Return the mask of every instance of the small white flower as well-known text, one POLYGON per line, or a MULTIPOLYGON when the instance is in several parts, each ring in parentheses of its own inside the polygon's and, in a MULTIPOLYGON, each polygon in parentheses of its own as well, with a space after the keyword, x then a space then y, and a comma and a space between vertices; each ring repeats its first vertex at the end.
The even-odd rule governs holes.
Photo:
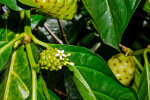
POLYGON ((63 57, 66 57, 65 53, 64 55, 64 50, 60 51, 62 50, 57 50, 58 53, 54 56, 59 56, 60 58, 61 61, 63 57))

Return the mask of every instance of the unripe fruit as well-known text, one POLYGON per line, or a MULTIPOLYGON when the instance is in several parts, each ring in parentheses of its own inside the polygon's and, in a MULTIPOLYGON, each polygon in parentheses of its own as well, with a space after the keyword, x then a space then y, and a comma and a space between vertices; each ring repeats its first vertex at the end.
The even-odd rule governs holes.
POLYGON ((54 48, 47 48, 47 50, 43 50, 40 54, 40 58, 39 62, 41 69, 44 69, 52 71, 56 71, 62 69, 62 67, 67 65, 68 64, 74 66, 72 64, 74 63, 70 62, 69 63, 69 59, 67 57, 71 55, 71 54, 64 55, 66 54, 64 54, 64 50, 61 50, 63 51, 56 49, 58 48, 52 49, 54 48))
POLYGON ((40 11, 45 13, 53 17, 54 18, 56 18, 62 20, 62 19, 67 20, 71 20, 74 16, 77 11, 77 0, 25 0, 27 1, 23 0, 18 0, 24 4, 28 4, 27 5, 35 7, 40 9, 40 11))
POLYGON ((119 54, 115 54, 117 55, 111 56, 113 57, 109 59, 108 64, 109 67, 114 74, 117 79, 123 84, 125 85, 129 85, 134 76, 135 70, 135 63, 133 58, 131 57, 133 56, 125 56, 124 54, 120 53, 119 54))

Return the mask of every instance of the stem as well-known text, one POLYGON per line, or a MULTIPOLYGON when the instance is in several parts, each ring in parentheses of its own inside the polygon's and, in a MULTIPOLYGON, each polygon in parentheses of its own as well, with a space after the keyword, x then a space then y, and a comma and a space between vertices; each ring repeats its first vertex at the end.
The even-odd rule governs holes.
POLYGON ((13 45, 16 41, 25 36, 25 34, 24 33, 20 34, 20 35, 16 37, 3 47, 0 49, 0 53, 4 52, 6 49, 13 45))
POLYGON ((53 88, 54 91, 60 95, 67 97, 67 96, 68 95, 63 92, 55 88, 54 90, 53 88))
POLYGON ((143 71, 143 67, 136 57, 134 56, 132 56, 134 60, 138 66, 141 71, 143 71))
POLYGON ((128 54, 133 57, 134 60, 138 66, 141 71, 143 71, 143 67, 136 57, 133 56, 140 54, 143 54, 144 50, 143 52, 143 49, 135 51, 134 51, 129 48, 128 48, 125 46, 121 44, 118 45, 122 48, 122 52, 123 51, 126 53, 125 56, 129 55, 128 54))
POLYGON ((143 53, 145 49, 139 49, 141 50, 134 51, 132 52, 132 56, 143 54, 143 53))
POLYGON ((125 55, 126 56, 128 56, 129 52, 131 51, 129 50, 128 49, 125 55))
MULTIPOLYGON (((26 48, 29 61, 31 67, 32 77, 32 100, 37 100, 37 77, 36 70, 34 69, 36 65, 36 63, 34 59, 34 57, 32 51, 31 45, 29 42, 27 45, 26 43, 26 48)), ((25 23, 24 30, 27 36, 28 35, 32 35, 30 23, 30 10, 26 10, 25 13, 25 23)))
POLYGON ((59 44, 63 44, 62 40, 61 40, 48 28, 46 24, 44 24, 44 27, 47 31, 59 44))
POLYGON ((37 39, 34 35, 30 35, 35 44, 38 44, 46 48, 50 47, 49 46, 48 44, 37 39))
POLYGON ((65 33, 61 22, 58 18, 57 20, 59 25, 59 27, 61 31, 61 33, 66 43, 69 45, 69 42, 68 41, 65 33))
POLYGON ((147 55, 148 51, 148 49, 145 49, 144 51, 144 55, 143 53, 145 63, 147 76, 148 88, 148 100, 150 100, 150 79, 149 72, 150 74, 149 69, 149 63, 147 55))
POLYGON ((26 10, 25 13, 25 22, 24 31, 25 31, 27 35, 31 35, 32 34, 31 30, 30 21, 30 10, 26 10))
POLYGON ((27 53, 29 60, 31 68, 32 74, 32 100, 37 100, 37 77, 36 70, 34 68, 36 65, 35 60, 34 60, 32 51, 31 46, 32 45, 28 44, 26 46, 27 53))

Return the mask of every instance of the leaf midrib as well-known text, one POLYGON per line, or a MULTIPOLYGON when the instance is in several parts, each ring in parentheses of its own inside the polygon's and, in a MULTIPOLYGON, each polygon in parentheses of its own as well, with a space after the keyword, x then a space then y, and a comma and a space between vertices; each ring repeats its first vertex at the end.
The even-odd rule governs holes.
POLYGON ((11 77, 10 76, 13 70, 14 62, 15 64, 16 55, 17 51, 14 51, 13 55, 12 56, 12 62, 10 66, 8 77, 8 78, 5 91, 4 95, 4 99, 2 100, 7 100, 8 93, 10 84, 10 79, 11 77))
MULTIPOLYGON (((74 65, 73 71, 74 70, 77 70, 75 71, 76 73, 76 74, 80 76, 80 78, 78 77, 77 78, 74 72, 74 78, 75 76, 86 88, 89 92, 89 93, 93 94, 92 96, 93 100, 97 100, 93 92, 89 85, 86 81, 81 74, 76 68, 74 65), (79 79, 81 78, 83 79, 81 80, 79 79), (85 86, 85 84, 86 84, 86 85, 85 86)), ((72 66, 71 65, 71 67, 72 67, 72 66)))
MULTIPOLYGON (((15 63, 17 52, 18 51, 14 51, 14 53, 12 54, 12 58, 11 62, 12 60, 9 71, 8 75, 7 79, 8 77, 7 82, 4 95, 4 99, 2 100, 7 100, 9 90, 11 78, 12 73, 15 77, 16 75, 16 79, 17 77, 28 92, 30 90, 28 88, 22 80, 17 74, 17 73, 14 72, 13 69, 15 63)), ((29 92, 28 93, 29 95, 29 92)))
POLYGON ((94 93, 101 94, 106 97, 112 100, 116 100, 115 99, 104 94, 96 91, 92 90, 94 93))
POLYGON ((96 70, 85 67, 81 66, 75 66, 76 68, 80 68, 85 69, 96 72, 98 73, 109 77, 111 78, 113 78, 108 75, 96 70))

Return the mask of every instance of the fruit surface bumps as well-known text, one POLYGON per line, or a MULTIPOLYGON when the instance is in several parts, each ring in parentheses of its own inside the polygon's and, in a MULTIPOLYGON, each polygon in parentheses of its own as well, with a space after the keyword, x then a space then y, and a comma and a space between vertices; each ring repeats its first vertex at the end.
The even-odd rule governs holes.
POLYGON ((133 58, 131 57, 133 56, 125 56, 124 54, 120 53, 118 54, 117 54, 113 56, 111 56, 113 57, 109 59, 108 64, 109 67, 116 77, 121 83, 125 85, 129 85, 134 76, 135 68, 135 63, 133 58))
POLYGON ((61 64, 59 59, 55 57, 57 56, 55 56, 57 53, 57 49, 47 48, 47 50, 43 50, 40 54, 40 58, 39 63, 42 69, 44 69, 52 71, 56 70, 56 71, 62 68, 63 65, 61 64))
POLYGON ((63 20, 61 19, 70 20, 74 17, 74 16, 77 11, 77 0, 28 0, 22 1, 24 0, 18 0, 21 2, 25 4, 30 4, 28 5, 33 6, 40 9, 40 11, 41 11, 50 15, 55 18, 63 20))
POLYGON ((63 66, 69 65, 74 66, 74 63, 73 62, 69 62, 69 61, 68 57, 72 54, 68 53, 69 54, 64 54, 64 50, 59 50, 56 48, 52 48, 51 47, 47 48, 48 49, 42 51, 40 54, 40 58, 39 62, 41 69, 44 69, 52 71, 56 71, 61 70, 63 66))

